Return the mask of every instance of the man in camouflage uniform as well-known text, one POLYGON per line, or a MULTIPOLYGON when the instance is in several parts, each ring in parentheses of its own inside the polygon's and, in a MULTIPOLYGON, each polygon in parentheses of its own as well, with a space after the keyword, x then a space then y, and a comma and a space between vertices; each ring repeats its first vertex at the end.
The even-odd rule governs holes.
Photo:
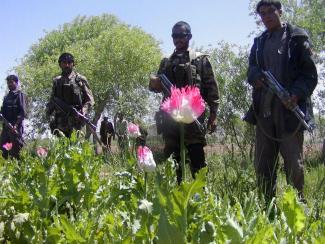
POLYGON ((124 155, 125 152, 127 152, 129 144, 128 136, 128 132, 127 128, 128 124, 126 120, 124 118, 124 114, 121 112, 120 111, 117 115, 117 119, 115 124, 116 124, 115 128, 115 132, 117 136, 120 153, 122 155, 124 155))
POLYGON ((2 152, 3 157, 7 159, 9 155, 10 156, 18 159, 20 150, 23 146, 23 141, 22 137, 23 133, 23 121, 26 116, 26 99, 25 94, 21 92, 18 88, 18 77, 14 75, 9 75, 6 79, 9 92, 4 98, 2 107, 1 108, 1 113, 5 120, 10 123, 14 131, 9 128, 4 123, 1 135, 0 144, 2 152), (12 147, 9 151, 2 146, 7 143, 12 143, 12 147))
POLYGON ((264 32, 254 40, 249 58, 248 79, 249 84, 253 86, 253 105, 247 115, 245 120, 256 125, 255 150, 255 158, 254 162, 257 178, 257 183, 260 190, 263 194, 268 204, 276 194, 276 187, 278 163, 277 162, 279 152, 284 160, 284 167, 288 183, 290 183, 296 188, 301 199, 304 200, 303 195, 304 176, 303 155, 303 144, 304 136, 302 127, 299 121, 290 110, 298 105, 306 115, 311 114, 310 98, 317 83, 317 71, 313 60, 307 33, 302 29, 287 23, 281 23, 282 10, 280 2, 275 0, 260 0, 256 7, 256 11, 266 28, 264 32), (286 101, 282 101, 269 90, 264 88, 263 80, 266 79, 262 72, 264 70, 270 71, 273 75, 290 94, 292 96, 286 101))
MULTIPOLYGON (((169 58, 165 58, 161 61, 158 74, 165 74, 172 84, 179 88, 189 85, 195 85, 200 89, 201 95, 209 108, 209 117, 207 127, 210 134, 216 130, 216 117, 219 101, 218 86, 214 76, 213 70, 207 55, 202 54, 189 49, 189 42, 192 36, 190 27, 188 23, 181 21, 172 26, 172 36, 175 49, 173 53, 169 58)), ((185 124, 185 145, 187 149, 190 160, 190 165, 193 178, 197 172, 202 168, 206 166, 204 150, 204 146, 206 145, 205 132, 200 130, 196 123, 185 124)), ((179 166, 180 158, 180 129, 179 124, 170 117, 167 113, 160 111, 160 115, 156 116, 159 121, 156 128, 161 131, 165 142, 164 154, 167 158, 173 153, 179 166)), ((157 93, 163 91, 161 83, 159 79, 155 77, 151 77, 149 85, 150 90, 157 93)), ((182 174, 180 165, 177 170, 177 179, 180 184, 182 174)), ((199 122, 204 123, 206 115, 206 111, 198 119, 199 122)), ((164 99, 169 95, 164 94, 164 99)))
POLYGON ((71 105, 77 109, 81 113, 85 115, 89 110, 92 105, 93 107, 94 101, 93 96, 86 78, 74 70, 74 57, 69 53, 63 53, 59 58, 58 62, 60 67, 62 71, 61 75, 54 78, 52 92, 49 103, 47 105, 47 115, 49 116, 54 112, 54 120, 50 124, 51 132, 57 135, 57 130, 61 131, 66 135, 64 136, 70 137, 73 129, 77 130, 81 130, 84 125, 79 119, 74 116, 66 113, 58 109, 54 102, 54 98, 56 97, 60 99, 68 105, 71 105))

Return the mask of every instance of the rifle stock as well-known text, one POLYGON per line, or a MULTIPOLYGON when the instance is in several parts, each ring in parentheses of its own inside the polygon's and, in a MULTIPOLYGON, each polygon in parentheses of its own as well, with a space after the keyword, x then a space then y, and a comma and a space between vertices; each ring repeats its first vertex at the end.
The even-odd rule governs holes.
POLYGON ((26 144, 23 139, 21 135, 12 125, 7 119, 6 120, 1 112, 0 115, 0 120, 2 120, 6 127, 10 128, 9 129, 16 137, 15 139, 20 143, 25 145, 26 144))
MULTIPOLYGON (((270 71, 262 71, 262 72, 266 78, 263 81, 266 86, 283 102, 289 99, 290 95, 288 91, 280 84, 270 71)), ((291 110, 300 122, 308 132, 312 133, 313 128, 306 122, 305 117, 306 117, 302 110, 300 109, 298 105, 291 109, 291 110)))

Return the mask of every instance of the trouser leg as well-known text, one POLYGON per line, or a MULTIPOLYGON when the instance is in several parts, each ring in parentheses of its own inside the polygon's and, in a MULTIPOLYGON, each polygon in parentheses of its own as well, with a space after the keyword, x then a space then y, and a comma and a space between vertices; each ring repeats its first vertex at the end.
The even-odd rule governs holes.
POLYGON ((299 131, 293 136, 289 137, 280 144, 280 152, 284 160, 284 167, 286 175, 287 182, 297 189, 299 196, 303 199, 304 174, 303 155, 303 139, 304 141, 303 131, 299 131))
POLYGON ((257 125, 256 129, 255 156, 254 162, 257 180, 258 187, 261 193, 264 195, 266 202, 270 202, 273 197, 275 197, 276 191, 277 170, 278 166, 277 162, 278 152, 279 151, 278 147, 277 142, 271 139, 266 136, 258 125, 257 125))
POLYGON ((201 169, 207 166, 205 159, 205 155, 203 147, 205 146, 202 144, 192 144, 187 146, 189 158, 190 158, 190 165, 192 177, 195 178, 195 174, 201 169))
POLYGON ((180 146, 177 140, 173 139, 165 139, 164 155, 166 159, 172 155, 173 155, 173 159, 175 160, 176 166, 176 171, 177 181, 179 185, 182 181, 182 171, 180 163, 180 146))

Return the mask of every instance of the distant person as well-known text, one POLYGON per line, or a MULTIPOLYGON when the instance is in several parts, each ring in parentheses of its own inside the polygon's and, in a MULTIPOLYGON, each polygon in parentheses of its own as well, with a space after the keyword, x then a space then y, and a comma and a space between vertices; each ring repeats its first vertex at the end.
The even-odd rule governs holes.
POLYGON ((54 119, 50 123, 51 132, 57 135, 59 134, 55 132, 58 130, 62 131, 66 137, 70 137, 73 130, 80 130, 84 127, 84 123, 83 123, 76 117, 61 110, 55 105, 54 98, 58 98, 66 104, 72 106, 84 115, 88 113, 90 107, 94 105, 94 99, 87 80, 84 76, 75 71, 74 66, 74 58, 72 54, 68 53, 64 53, 60 55, 58 61, 59 65, 62 71, 61 75, 55 77, 53 83, 52 92, 49 103, 47 105, 47 110, 46 112, 48 116, 52 115, 54 112, 54 119))
POLYGON ((264 25, 266 29, 261 35, 254 39, 254 41, 249 58, 248 79, 249 84, 253 86, 253 105, 250 111, 250 115, 246 116, 248 122, 256 123, 255 152, 255 161, 254 159, 258 187, 265 197, 266 202, 269 203, 276 194, 276 186, 278 165, 277 160, 279 152, 284 160, 284 167, 288 183, 293 185, 297 189, 300 199, 304 201, 303 189, 304 185, 304 176, 303 153, 304 128, 299 121, 290 110, 298 105, 305 114, 311 114, 310 99, 317 83, 317 73, 311 50, 308 36, 306 31, 290 24, 281 22, 282 8, 280 1, 268 0, 262 0, 257 3, 256 11, 264 25), (263 87, 263 80, 267 78, 263 75, 262 71, 270 71, 273 75, 290 94, 290 98, 283 102, 268 89, 263 87))
POLYGON ((119 148, 120 152, 122 155, 128 151, 129 144, 128 135, 127 125, 128 125, 127 121, 124 118, 124 114, 121 112, 120 111, 117 115, 116 125, 115 132, 116 136, 117 136, 119 148))
POLYGON ((114 130, 113 124, 109 121, 108 122, 108 117, 105 116, 102 122, 101 121, 100 130, 100 138, 103 144, 110 150, 111 150, 111 142, 112 138, 114 138, 115 131, 114 130))
POLYGON ((19 89, 19 81, 17 75, 9 75, 6 79, 9 92, 3 99, 3 103, 1 109, 1 113, 4 119, 9 124, 9 128, 4 121, 1 136, 0 143, 3 157, 7 159, 9 155, 14 158, 19 159, 19 153, 22 148, 24 143, 22 138, 23 132, 23 121, 26 116, 26 97, 24 93, 19 89), (12 147, 6 149, 5 145, 9 145, 9 143, 12 147), (10 124, 13 127, 10 130, 10 124))

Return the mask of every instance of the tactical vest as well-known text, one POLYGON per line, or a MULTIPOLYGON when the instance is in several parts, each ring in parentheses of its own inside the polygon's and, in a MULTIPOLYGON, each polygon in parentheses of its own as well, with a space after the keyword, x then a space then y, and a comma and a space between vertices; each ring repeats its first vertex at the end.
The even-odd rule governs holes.
POLYGON ((18 91, 14 92, 9 92, 8 95, 6 95, 3 101, 3 106, 2 110, 3 112, 3 116, 11 123, 16 123, 18 115, 21 113, 21 109, 20 105, 22 98, 23 95, 21 91, 18 91))
POLYGON ((65 77, 61 77, 55 80, 55 96, 56 96, 61 99, 68 104, 71 105, 75 106, 77 108, 81 108, 82 106, 82 88, 84 84, 83 80, 76 74, 75 76, 70 79, 65 77))
POLYGON ((205 56, 198 52, 190 50, 189 53, 176 54, 176 53, 172 54, 169 58, 165 58, 163 61, 162 73, 164 73, 168 78, 175 86, 179 88, 188 85, 194 85, 200 88, 201 86, 201 77, 202 65, 201 58, 205 56))

